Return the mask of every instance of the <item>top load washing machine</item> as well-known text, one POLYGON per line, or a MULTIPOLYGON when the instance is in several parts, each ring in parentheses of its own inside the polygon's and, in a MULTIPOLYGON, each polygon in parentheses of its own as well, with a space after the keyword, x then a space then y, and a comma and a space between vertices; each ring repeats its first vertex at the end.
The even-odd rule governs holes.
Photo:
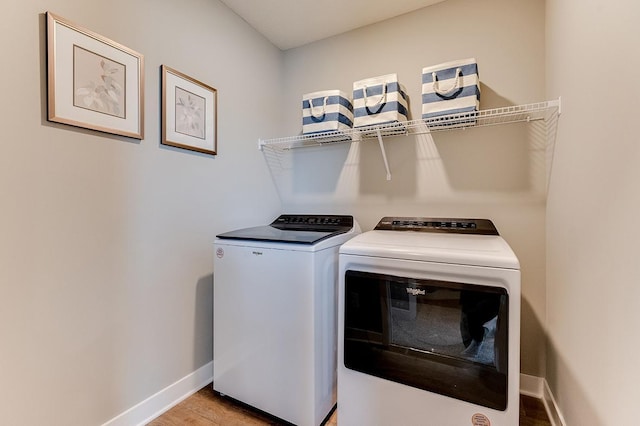
POLYGON ((517 426, 519 421, 520 267, 514 253, 489 220, 465 219, 394 218, 382 218, 373 231, 365 232, 345 243, 340 249, 339 261, 338 348, 338 415, 341 426, 377 425, 430 426, 517 426))
POLYGON ((214 275, 214 327, 213 386, 214 390, 282 419, 300 426, 317 426, 329 415, 336 402, 337 315, 338 247, 359 233, 359 226, 352 216, 324 215, 281 215, 269 225, 237 230, 218 235, 215 242, 214 275))

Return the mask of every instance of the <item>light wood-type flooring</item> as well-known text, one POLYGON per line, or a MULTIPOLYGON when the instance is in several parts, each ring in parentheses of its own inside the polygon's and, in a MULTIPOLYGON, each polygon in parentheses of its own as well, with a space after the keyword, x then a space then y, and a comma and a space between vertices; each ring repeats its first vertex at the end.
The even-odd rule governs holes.
MULTIPOLYGON (((211 383, 193 395, 169 410, 148 424, 150 426, 180 426, 184 425, 201 426, 247 426, 282 425, 283 423, 267 415, 228 398, 222 397, 213 391, 211 383)), ((521 395, 520 406, 520 426, 551 426, 543 405, 539 399, 521 395)), ((338 413, 334 411, 325 424, 325 426, 338 426, 338 413)))

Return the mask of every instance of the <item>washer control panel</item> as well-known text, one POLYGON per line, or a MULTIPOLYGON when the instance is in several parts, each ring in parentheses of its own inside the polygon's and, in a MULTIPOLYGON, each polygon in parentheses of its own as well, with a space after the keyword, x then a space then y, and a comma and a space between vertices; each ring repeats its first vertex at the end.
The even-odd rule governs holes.
POLYGON ((307 228, 314 229, 321 228, 332 229, 349 228, 353 227, 353 216, 339 215, 290 215, 286 214, 280 216, 271 223, 271 226, 281 229, 303 229, 307 228))

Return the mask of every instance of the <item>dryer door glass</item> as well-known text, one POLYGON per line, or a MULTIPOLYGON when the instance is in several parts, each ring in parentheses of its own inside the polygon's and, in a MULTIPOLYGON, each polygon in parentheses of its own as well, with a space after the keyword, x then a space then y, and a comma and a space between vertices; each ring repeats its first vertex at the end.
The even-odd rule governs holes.
POLYGON ((505 288, 444 281, 416 279, 348 270, 345 277, 345 306, 344 363, 347 368, 499 410, 505 410, 507 405, 508 295, 505 288))

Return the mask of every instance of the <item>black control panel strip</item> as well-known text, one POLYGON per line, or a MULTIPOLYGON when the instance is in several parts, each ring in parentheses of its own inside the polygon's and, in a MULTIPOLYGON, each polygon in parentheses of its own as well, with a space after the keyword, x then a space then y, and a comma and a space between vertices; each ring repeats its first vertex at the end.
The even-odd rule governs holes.
POLYGON ((290 215, 282 215, 275 219, 270 225, 275 228, 285 230, 330 231, 346 229, 352 229, 354 222, 353 216, 339 215, 290 215))
POLYGON ((379 222, 374 229, 379 230, 405 231, 434 232, 485 235, 499 235, 497 229, 491 221, 487 219, 438 218, 412 217, 384 217, 379 222))

